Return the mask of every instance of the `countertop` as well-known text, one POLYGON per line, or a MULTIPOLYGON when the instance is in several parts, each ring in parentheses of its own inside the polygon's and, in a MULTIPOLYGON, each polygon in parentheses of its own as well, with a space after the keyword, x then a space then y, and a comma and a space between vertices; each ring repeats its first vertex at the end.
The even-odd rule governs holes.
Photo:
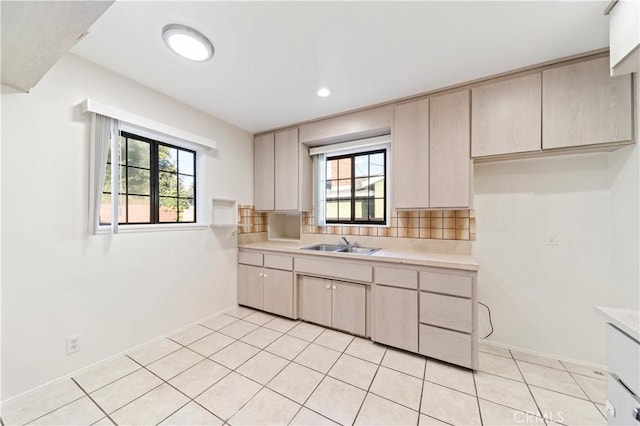
POLYGON ((640 311, 598 306, 594 306, 596 312, 606 320, 630 336, 637 341, 640 342, 640 311))
POLYGON ((479 267, 478 263, 472 256, 459 254, 433 253, 421 251, 404 249, 382 249, 372 254, 368 255, 348 253, 330 252, 324 252, 301 250, 306 245, 299 243, 264 241, 261 242, 239 245, 239 249, 249 249, 265 251, 283 252, 298 255, 307 255, 333 257, 344 259, 363 260, 385 262, 401 264, 438 267, 476 271, 479 267))

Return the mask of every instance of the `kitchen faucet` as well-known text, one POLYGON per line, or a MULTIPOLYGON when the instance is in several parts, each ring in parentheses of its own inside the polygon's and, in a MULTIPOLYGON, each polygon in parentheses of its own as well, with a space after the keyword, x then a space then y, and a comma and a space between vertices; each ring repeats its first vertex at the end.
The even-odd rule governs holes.
POLYGON ((349 242, 346 238, 346 237, 343 236, 342 239, 346 244, 347 246, 354 247, 358 247, 358 243, 353 243, 353 244, 349 242))

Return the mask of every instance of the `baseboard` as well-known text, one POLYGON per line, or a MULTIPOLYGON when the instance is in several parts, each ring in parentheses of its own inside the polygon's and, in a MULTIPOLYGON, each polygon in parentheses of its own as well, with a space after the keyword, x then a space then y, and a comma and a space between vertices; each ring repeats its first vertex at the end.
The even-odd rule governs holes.
POLYGON ((607 366, 593 363, 589 363, 581 360, 577 360, 569 358, 556 355, 539 352, 519 347, 487 340, 481 339, 480 338, 480 342, 490 345, 506 349, 510 349, 541 356, 562 361, 570 362, 576 364, 591 368, 593 368, 604 371, 607 371, 607 366))
POLYGON ((234 305, 218 312, 207 316, 180 327, 160 336, 147 341, 141 344, 132 347, 106 358, 68 374, 21 393, 1 402, 0 400, 0 407, 27 396, 46 387, 71 378, 129 353, 155 342, 168 337, 188 328, 201 323, 209 319, 234 309, 238 305, 234 305))

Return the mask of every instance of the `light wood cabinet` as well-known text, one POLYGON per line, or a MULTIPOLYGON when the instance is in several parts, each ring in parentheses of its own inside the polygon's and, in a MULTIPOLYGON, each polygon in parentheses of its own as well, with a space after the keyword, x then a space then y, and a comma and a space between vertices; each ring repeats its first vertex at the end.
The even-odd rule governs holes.
POLYGON ((301 276, 299 280, 299 314, 300 318, 307 321, 359 335, 365 335, 366 323, 366 290, 364 285, 307 276, 301 276))
POLYGON ((543 71, 543 85, 542 112, 543 116, 542 135, 543 149, 552 149, 631 141, 633 136, 631 76, 627 75, 616 77, 609 77, 609 62, 607 57, 595 59, 543 71))
POLYGON ((418 294, 417 290, 376 285, 373 291, 373 321, 372 340, 395 347, 414 352, 418 352, 418 294))
POLYGON ((542 79, 541 72, 529 75, 513 78, 473 88, 472 93, 472 116, 471 143, 472 157, 477 158, 489 156, 540 151, 542 147, 542 137, 541 133, 542 117, 541 107, 542 97, 542 79))
POLYGON ((392 138, 393 190, 392 197, 395 208, 400 209, 455 208, 469 208, 471 199, 470 186, 471 165, 470 160, 470 116, 469 91, 460 91, 428 99, 424 99, 396 106, 394 110, 394 120, 392 138))
POLYGON ((392 197, 395 207, 399 209, 418 208, 429 208, 429 99, 424 99, 418 101, 397 105, 394 109, 394 120, 392 134, 392 158, 393 190, 392 197))
POLYGON ((285 212, 298 211, 309 211, 312 207, 312 161, 306 146, 300 144, 298 138, 298 128, 293 128, 277 132, 256 136, 254 140, 254 202, 256 211, 281 211, 285 212))
POLYGON ((274 210, 275 204, 275 188, 274 184, 275 168, 274 134, 270 133, 261 136, 257 136, 254 141, 254 200, 255 210, 260 211, 269 211, 274 210))
POLYGON ((611 75, 616 76, 640 71, 640 2, 637 0, 619 0, 612 3, 612 7, 609 11, 609 33, 610 61, 611 75))
POLYGON ((264 289, 262 274, 263 268, 254 266, 244 265, 238 265, 238 303, 242 305, 258 309, 263 309, 264 289))
POLYGON ((471 198, 470 187, 471 164, 470 159, 470 104, 469 91, 465 90, 431 98, 429 112, 429 144, 430 148, 429 161, 429 208, 452 208, 469 207, 471 198))
POLYGON ((292 318, 294 317, 294 288, 292 266, 292 256, 277 256, 261 253, 240 251, 238 257, 239 261, 238 270, 238 304, 292 318), (279 267, 285 270, 263 267, 263 261, 265 266, 272 265, 279 267))

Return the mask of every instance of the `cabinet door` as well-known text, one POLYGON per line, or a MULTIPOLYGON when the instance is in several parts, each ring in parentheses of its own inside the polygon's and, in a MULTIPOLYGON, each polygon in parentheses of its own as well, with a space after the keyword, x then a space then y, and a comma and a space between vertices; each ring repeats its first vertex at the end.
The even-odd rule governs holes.
POLYGON ((430 160, 429 165, 429 204, 430 208, 466 207, 470 206, 470 113, 469 90, 435 97, 430 100, 429 129, 430 160))
POLYGON ((243 265, 238 265, 238 304, 260 309, 263 309, 263 299, 264 289, 262 273, 262 268, 253 266, 243 265))
POLYGON ((366 290, 364 285, 336 281, 332 281, 332 320, 331 324, 333 328, 342 330, 359 335, 365 335, 365 328, 366 290))
POLYGON ((263 273, 264 283, 264 310, 279 315, 289 317, 293 317, 293 272, 270 269, 264 269, 263 273))
POLYGON ((418 351, 418 291, 377 285, 373 291, 373 329, 372 340, 414 352, 418 351))
POLYGON ((394 108, 394 118, 392 134, 392 144, 393 202, 396 208, 429 208, 429 103, 428 99, 417 101, 399 105, 394 108))
POLYGON ((299 280, 299 315, 301 319, 323 325, 327 326, 331 326, 331 280, 302 276, 299 280))
POLYGON ((632 108, 631 75, 609 77, 609 63, 607 57, 597 59, 543 71, 543 98, 542 103, 543 125, 542 140, 544 149, 580 146, 614 142, 630 141, 632 137, 632 108))
POLYGON ((299 210, 299 158, 298 129, 296 128, 275 133, 275 210, 280 211, 286 211, 299 210))
POLYGON ((254 194, 255 210, 262 211, 269 211, 274 210, 274 177, 275 173, 274 152, 274 133, 269 133, 255 138, 254 143, 254 194))
POLYGON ((541 72, 530 75, 506 80, 478 87, 472 90, 472 126, 471 137, 472 157, 478 157, 528 152, 541 150, 541 122, 542 118, 541 105, 542 100, 541 85, 541 72))

